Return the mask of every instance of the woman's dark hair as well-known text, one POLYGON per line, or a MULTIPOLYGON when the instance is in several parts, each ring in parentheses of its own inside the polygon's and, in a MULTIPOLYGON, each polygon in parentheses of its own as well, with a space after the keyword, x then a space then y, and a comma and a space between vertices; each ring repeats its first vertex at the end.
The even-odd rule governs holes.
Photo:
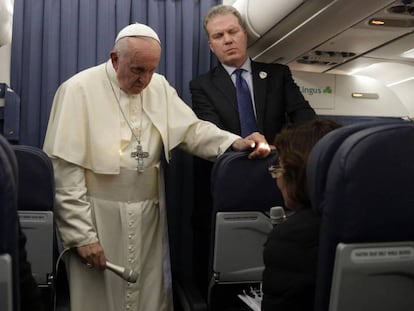
POLYGON ((276 137, 274 143, 279 154, 279 158, 283 164, 285 171, 283 175, 286 190, 286 194, 290 200, 303 207, 310 206, 310 202, 307 189, 306 176, 306 171, 307 161, 310 153, 315 144, 326 134, 342 126, 334 121, 326 119, 316 119, 297 125, 291 125, 283 129, 276 137))

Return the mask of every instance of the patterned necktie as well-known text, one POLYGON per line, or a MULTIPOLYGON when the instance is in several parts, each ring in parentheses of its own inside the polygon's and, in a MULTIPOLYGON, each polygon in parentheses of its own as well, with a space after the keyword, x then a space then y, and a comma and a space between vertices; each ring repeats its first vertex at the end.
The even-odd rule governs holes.
POLYGON ((242 76, 244 69, 237 69, 234 71, 236 74, 236 86, 237 98, 241 131, 241 136, 245 137, 253 132, 257 131, 257 127, 250 93, 247 82, 245 80, 242 76))

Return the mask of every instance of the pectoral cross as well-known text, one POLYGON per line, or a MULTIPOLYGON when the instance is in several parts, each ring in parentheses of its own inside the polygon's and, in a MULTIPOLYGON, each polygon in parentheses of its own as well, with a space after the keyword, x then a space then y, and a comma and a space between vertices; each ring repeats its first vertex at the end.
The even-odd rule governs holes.
POLYGON ((135 151, 131 153, 131 157, 136 159, 138 163, 137 164, 137 169, 139 173, 145 172, 144 171, 144 158, 148 158, 149 157, 149 153, 142 150, 142 146, 139 144, 138 144, 135 151))

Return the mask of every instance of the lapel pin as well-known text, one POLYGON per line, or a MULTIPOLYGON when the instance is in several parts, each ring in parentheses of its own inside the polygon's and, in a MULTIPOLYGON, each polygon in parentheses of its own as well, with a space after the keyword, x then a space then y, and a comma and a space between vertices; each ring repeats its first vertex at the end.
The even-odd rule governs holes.
POLYGON ((267 76, 267 72, 262 71, 259 73, 259 77, 262 79, 265 79, 267 76))

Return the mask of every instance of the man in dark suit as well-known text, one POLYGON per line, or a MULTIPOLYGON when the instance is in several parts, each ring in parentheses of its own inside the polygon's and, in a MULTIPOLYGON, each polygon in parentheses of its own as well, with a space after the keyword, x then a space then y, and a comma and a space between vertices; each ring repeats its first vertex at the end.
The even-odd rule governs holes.
MULTIPOLYGON (((193 110, 199 118, 210 121, 221 128, 243 136, 240 119, 238 105, 235 69, 243 69, 242 76, 246 81, 249 88, 254 117, 256 124, 256 130, 263 134, 268 142, 272 143, 277 133, 288 123, 299 123, 315 118, 315 112, 304 98, 292 77, 289 67, 279 64, 268 64, 251 61, 247 53, 247 33, 244 20, 234 7, 225 5, 219 5, 210 9, 204 20, 204 28, 208 36, 210 50, 218 57, 219 65, 208 72, 194 79, 190 83, 193 110)), ((206 271, 211 219, 210 173, 212 164, 195 157, 195 204, 193 213, 195 261, 201 263, 196 266, 196 275, 199 280, 200 284, 207 284, 206 271)))

